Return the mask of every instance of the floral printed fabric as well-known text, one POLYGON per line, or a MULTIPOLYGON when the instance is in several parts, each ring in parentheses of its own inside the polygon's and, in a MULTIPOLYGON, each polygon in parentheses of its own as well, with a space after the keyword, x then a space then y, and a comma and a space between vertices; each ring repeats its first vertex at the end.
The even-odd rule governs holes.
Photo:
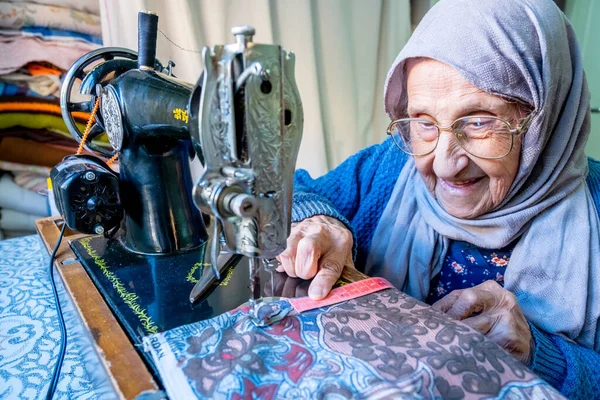
MULTIPOLYGON (((242 307, 212 319, 184 326, 144 338, 145 350, 151 352, 170 399, 208 398, 237 400, 242 399, 394 398, 453 399, 471 398, 536 399, 558 399, 562 396, 498 346, 470 328, 393 289, 383 291, 299 314, 292 310, 283 320, 264 328, 256 327, 248 318, 249 307, 242 307)), ((292 307, 285 299, 275 304, 283 309, 292 307)))
MULTIPOLYGON (((15 239, 0 241, 0 399, 38 399, 45 398, 58 356, 60 339, 56 309, 47 268, 49 258, 37 235, 15 239)), ((60 378, 55 394, 54 399, 115 399, 94 351, 71 304, 66 302, 61 302, 67 327, 68 343, 60 378)), ((55 278, 60 292, 64 292, 59 278, 55 278)))
POLYGON ((456 241, 452 241, 447 252, 441 271, 431 282, 431 288, 426 301, 428 304, 432 304, 454 290, 472 287, 480 284, 488 280, 494 280, 504 287, 504 275, 510 259, 514 244, 511 244, 504 248, 497 250, 492 250, 481 248, 466 242, 456 241))

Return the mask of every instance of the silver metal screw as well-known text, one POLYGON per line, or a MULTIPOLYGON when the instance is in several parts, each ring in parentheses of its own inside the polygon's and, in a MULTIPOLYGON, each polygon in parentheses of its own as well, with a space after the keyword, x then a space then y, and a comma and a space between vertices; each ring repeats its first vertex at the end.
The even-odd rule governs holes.
POLYGON ((172 72, 173 68, 177 65, 171 60, 169 60, 167 66, 168 67, 165 67, 163 71, 166 75, 171 76, 172 76, 172 72))
POLYGON ((269 81, 270 79, 270 70, 268 69, 261 69, 260 73, 260 77, 262 81, 269 81))
POLYGON ((96 176, 94 172, 93 172, 90 171, 85 174, 85 179, 89 181, 91 181, 95 180, 96 176))
POLYGON ((94 232, 99 235, 103 234, 104 233, 104 229, 103 226, 99 225, 96 225, 94 228, 94 232))
POLYGON ((247 43, 252 42, 252 39, 255 34, 255 30, 252 26, 234 26, 232 29, 232 34, 234 35, 236 42, 246 48, 247 43))

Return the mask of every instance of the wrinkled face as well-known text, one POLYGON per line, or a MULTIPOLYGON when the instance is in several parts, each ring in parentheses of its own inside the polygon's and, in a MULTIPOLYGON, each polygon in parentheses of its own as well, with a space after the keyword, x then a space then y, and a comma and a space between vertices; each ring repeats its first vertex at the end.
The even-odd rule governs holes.
MULTIPOLYGON (((491 160, 474 157, 461 148, 454 135, 448 129, 441 132, 437 148, 431 153, 424 156, 415 156, 416 167, 426 185, 442 207, 450 214, 458 218, 469 219, 485 214, 503 201, 518 171, 521 146, 520 137, 516 137, 512 151, 504 158, 491 160)), ((470 115, 488 115, 505 119, 514 127, 522 118, 519 106, 507 102, 501 98, 482 91, 465 80, 457 71, 443 63, 429 59, 409 60, 407 67, 407 82, 408 116, 414 118, 428 118, 443 127, 448 126, 458 118, 470 115)))

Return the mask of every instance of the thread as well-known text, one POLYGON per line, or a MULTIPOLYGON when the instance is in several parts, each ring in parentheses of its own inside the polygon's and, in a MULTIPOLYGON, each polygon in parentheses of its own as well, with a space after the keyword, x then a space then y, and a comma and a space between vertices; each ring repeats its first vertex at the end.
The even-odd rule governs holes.
POLYGON ((162 30, 158 29, 158 30, 165 38, 167 40, 176 47, 183 51, 194 53, 200 53, 203 51, 199 50, 193 50, 184 48, 176 43, 167 36, 162 30))
POLYGON ((91 113, 83 135, 79 145, 79 147, 76 153, 78 155, 80 155, 83 151, 86 142, 93 123, 95 119, 95 115, 98 109, 100 101, 100 97, 99 96, 96 100, 94 107, 91 113))
POLYGON ((118 153, 115 153, 111 158, 107 160, 106 164, 109 166, 111 166, 114 161, 118 158, 118 153))

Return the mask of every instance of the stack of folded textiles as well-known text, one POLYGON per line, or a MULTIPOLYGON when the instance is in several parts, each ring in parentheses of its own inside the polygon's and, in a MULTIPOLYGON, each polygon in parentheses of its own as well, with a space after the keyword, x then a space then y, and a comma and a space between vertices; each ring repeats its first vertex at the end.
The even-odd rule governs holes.
MULTIPOLYGON (((43 194, 50 169, 68 155, 76 152, 78 144, 71 136, 61 116, 59 100, 61 81, 67 70, 77 59, 101 45, 101 30, 98 0, 14 0, 0 2, 0 239, 34 233, 35 229, 34 220, 49 215, 48 198, 43 194)), ((73 114, 82 131, 89 117, 89 112, 73 114)))

